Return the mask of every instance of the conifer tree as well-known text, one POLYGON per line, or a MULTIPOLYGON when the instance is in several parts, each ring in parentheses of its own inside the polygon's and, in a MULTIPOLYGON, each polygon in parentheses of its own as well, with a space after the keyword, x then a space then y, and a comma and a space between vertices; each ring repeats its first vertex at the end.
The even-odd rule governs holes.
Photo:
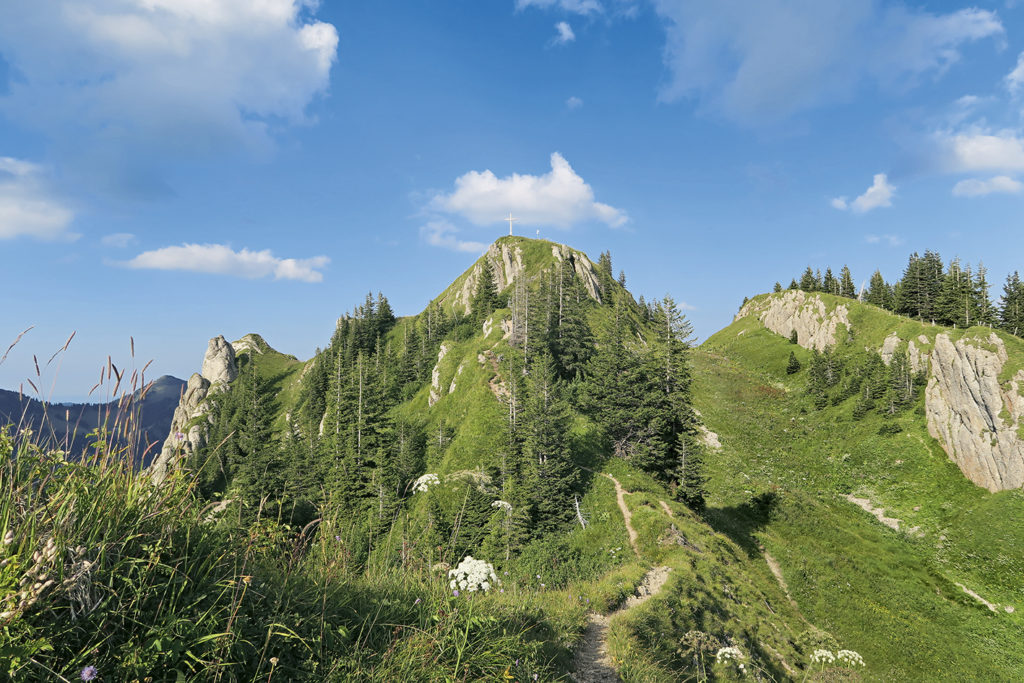
POLYGON ((795 352, 791 351, 787 365, 786 372, 791 375, 796 373, 801 370, 802 366, 799 361, 795 354, 795 352))
POLYGON ((778 293, 782 292, 782 286, 780 282, 776 281, 773 290, 774 293, 778 293))
POLYGON ((856 298, 857 294, 856 289, 849 266, 844 265, 840 273, 839 294, 844 297, 849 298, 856 298))
POLYGON ((823 281, 823 291, 833 295, 840 295, 839 281, 834 276, 830 267, 827 267, 823 281))
POLYGON ((484 262, 480 269, 470 306, 475 323, 479 323, 489 316, 497 307, 498 299, 494 277, 490 260, 485 257, 484 262))
POLYGON ((806 292, 812 292, 817 291, 818 287, 814 272, 810 266, 808 266, 801 277, 799 285, 799 289, 806 292))
POLYGON ((790 290, 796 290, 800 289, 800 287, 796 279, 792 279, 790 284, 788 288, 790 290))
POLYGON ((893 293, 891 287, 884 279, 880 271, 876 270, 869 282, 869 287, 865 299, 866 302, 887 310, 892 310, 893 306, 893 293))
POLYGON ((707 492, 707 477, 704 470, 703 449, 691 434, 681 432, 677 437, 674 447, 674 451, 678 464, 674 473, 677 483, 674 494, 676 499, 682 502, 697 513, 701 512, 705 509, 707 492))
POLYGON ((998 318, 1000 328, 1014 335, 1024 336, 1024 283, 1021 279, 1018 270, 1007 276, 1000 302, 998 318))

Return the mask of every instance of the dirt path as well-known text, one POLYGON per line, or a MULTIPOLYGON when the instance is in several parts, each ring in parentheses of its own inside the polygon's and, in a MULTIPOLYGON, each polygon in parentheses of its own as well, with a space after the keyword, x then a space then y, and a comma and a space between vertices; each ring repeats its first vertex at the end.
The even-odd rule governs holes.
POLYGON ((608 651, 608 629, 611 619, 617 615, 637 607, 645 602, 662 589, 672 568, 661 566, 649 570, 633 595, 628 598, 623 606, 608 615, 590 614, 589 623, 576 654, 573 680, 577 683, 619 683, 621 680, 614 666, 608 651))
POLYGON ((638 535, 631 523, 632 515, 625 502, 624 496, 628 494, 623 488, 618 480, 609 474, 604 474, 615 484, 617 503, 623 516, 630 544, 635 554, 639 556, 640 554, 637 542, 638 535))
POLYGON ((762 547, 763 556, 770 570, 776 579, 778 584, 793 607, 799 611, 798 605, 791 595, 781 571, 781 567, 777 561, 767 550, 762 547))

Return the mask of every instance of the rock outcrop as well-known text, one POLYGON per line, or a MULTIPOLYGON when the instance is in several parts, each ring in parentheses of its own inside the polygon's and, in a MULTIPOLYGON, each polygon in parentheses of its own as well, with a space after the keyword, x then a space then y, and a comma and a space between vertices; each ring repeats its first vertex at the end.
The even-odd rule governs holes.
POLYGON ((767 328, 783 336, 790 337, 795 329, 797 336, 797 341, 800 346, 821 351, 837 343, 837 331, 840 324, 849 328, 848 309, 845 304, 837 304, 833 310, 829 311, 824 300, 814 294, 808 294, 800 290, 790 290, 779 296, 748 302, 736 316, 736 320, 755 314, 767 328))
MULTIPOLYGON (((526 272, 523 262, 523 251, 520 245, 500 241, 491 245, 485 255, 486 262, 492 270, 497 290, 501 291, 513 283, 526 272)), ((576 274, 590 297, 600 302, 601 298, 600 286, 595 267, 586 255, 572 249, 565 245, 552 245, 552 253, 556 261, 570 265, 576 274)), ((456 308, 461 307, 465 314, 471 313, 471 304, 483 267, 483 263, 477 263, 454 295, 453 304, 456 308)))
POLYGON ((206 399, 213 394, 227 390, 238 374, 234 348, 221 335, 210 340, 202 365, 202 372, 193 374, 189 379, 172 419, 170 431, 161 451, 148 470, 151 479, 159 485, 179 463, 205 446, 209 427, 209 418, 203 419, 209 412, 210 406, 206 399))
MULTIPOLYGON (((886 337, 878 351, 887 365, 900 348, 905 348, 913 371, 926 370, 925 408, 929 433, 935 438, 968 479, 992 492, 1024 487, 1024 369, 1002 383, 999 378, 1008 359, 1006 347, 998 335, 992 333, 986 338, 967 336, 954 341, 949 333, 938 333, 933 343, 924 333, 906 341, 894 332, 886 337)), ((755 314, 769 330, 788 337, 796 329, 799 344, 805 348, 822 350, 836 342, 836 330, 840 323, 849 326, 847 306, 839 304, 830 314, 820 296, 795 290, 745 304, 736 319, 755 314)))
POLYGON ((992 334, 987 341, 965 338, 953 342, 948 334, 938 334, 931 357, 925 405, 929 432, 941 445, 971 481, 994 492, 1024 486, 1024 441, 1021 434, 1021 426, 1024 419, 1024 370, 1017 372, 1004 389, 998 379, 1008 358, 1005 346, 997 335, 992 334))
POLYGON ((560 262, 570 264, 589 296, 600 303, 601 299, 600 285, 595 268, 587 256, 581 252, 574 251, 566 245, 558 245, 552 247, 553 256, 560 262))
POLYGON ((428 398, 428 407, 432 407, 441 397, 440 364, 448 352, 449 348, 446 343, 442 343, 439 350, 437 362, 432 371, 432 381, 428 398))

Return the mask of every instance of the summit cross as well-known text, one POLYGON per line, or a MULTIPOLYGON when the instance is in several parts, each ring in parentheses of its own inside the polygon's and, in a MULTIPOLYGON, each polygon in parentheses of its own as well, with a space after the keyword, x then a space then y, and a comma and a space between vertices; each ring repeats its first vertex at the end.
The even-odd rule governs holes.
POLYGON ((508 217, 506 219, 509 223, 509 235, 513 235, 513 227, 512 223, 519 220, 518 218, 514 218, 510 212, 508 217))

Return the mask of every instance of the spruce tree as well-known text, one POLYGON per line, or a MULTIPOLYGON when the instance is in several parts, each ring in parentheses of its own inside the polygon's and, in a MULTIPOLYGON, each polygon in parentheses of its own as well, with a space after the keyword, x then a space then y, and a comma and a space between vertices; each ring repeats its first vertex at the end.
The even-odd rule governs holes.
POLYGON ((892 310, 893 306, 893 293, 891 287, 884 279, 880 271, 876 270, 869 282, 869 287, 865 299, 866 302, 884 309, 892 310))
POLYGON ((856 289, 849 266, 844 265, 841 271, 840 276, 839 292, 841 296, 849 298, 856 298, 857 294, 856 289))
POLYGON ((699 513, 705 509, 707 492, 706 484, 708 479, 704 471, 703 448, 691 434, 681 432, 677 437, 674 447, 674 452, 678 464, 674 473, 677 483, 674 494, 676 499, 682 502, 692 510, 699 513))
POLYGON ((791 375, 796 373, 801 370, 802 366, 795 354, 795 352, 791 351, 787 365, 786 372, 791 375))
POLYGON ((818 288, 818 284, 814 272, 810 266, 808 266, 801 277, 799 285, 799 289, 806 292, 815 292, 818 288))
POLYGON ((480 268, 470 307, 475 323, 480 323, 486 318, 497 308, 498 298, 491 262, 486 256, 480 268))
POLYGON ((774 293, 778 293, 782 292, 782 286, 780 282, 776 281, 773 290, 774 293))
POLYGON ((1024 336, 1024 284, 1017 270, 1012 274, 1007 276, 999 306, 998 321, 1000 328, 1014 335, 1024 336))
POLYGON ((830 267, 827 267, 823 281, 823 291, 833 295, 840 295, 839 281, 834 276, 830 267))

